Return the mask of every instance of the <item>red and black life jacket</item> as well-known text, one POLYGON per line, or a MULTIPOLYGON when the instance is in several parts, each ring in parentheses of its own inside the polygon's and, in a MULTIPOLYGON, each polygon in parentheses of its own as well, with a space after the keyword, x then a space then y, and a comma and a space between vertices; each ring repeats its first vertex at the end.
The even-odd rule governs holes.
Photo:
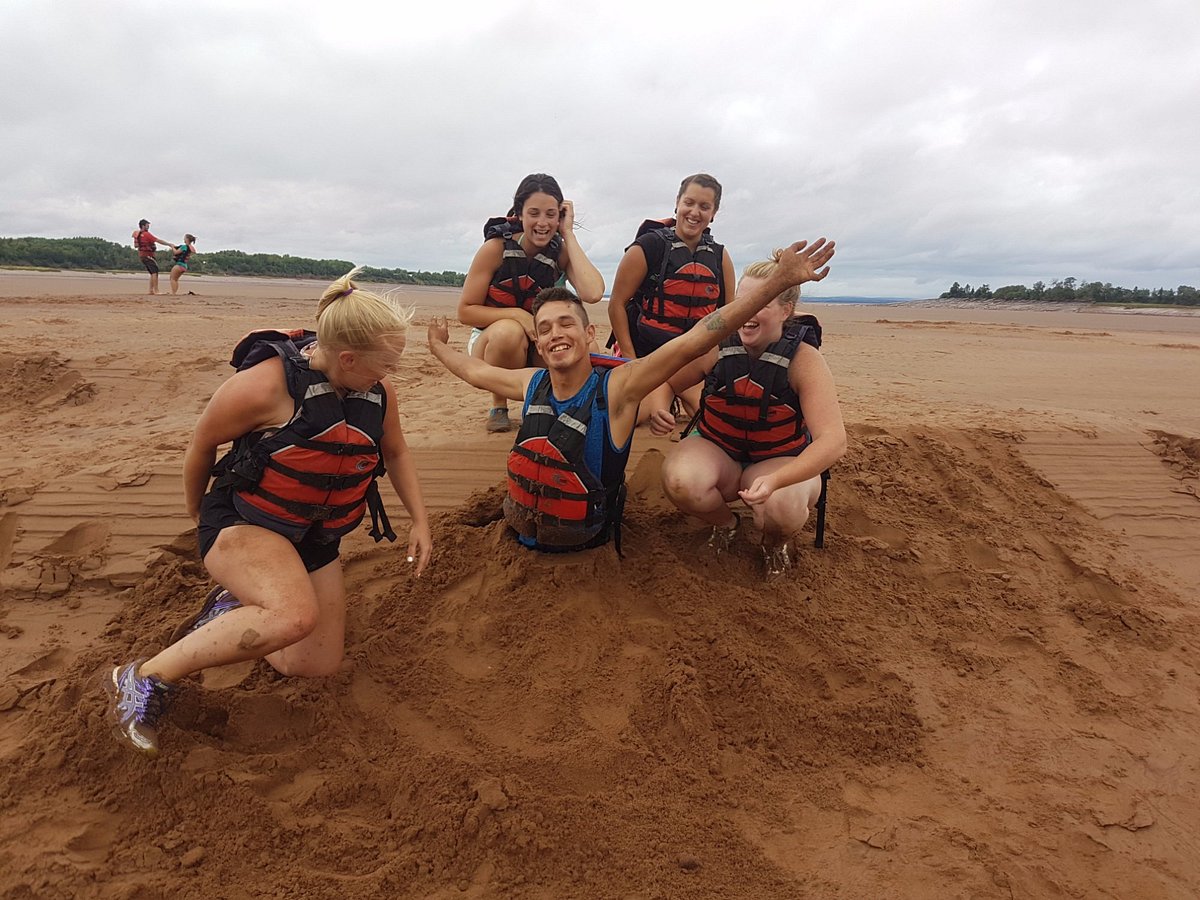
POLYGON ((488 220, 484 227, 484 239, 502 238, 504 242, 502 262, 492 278, 484 303, 488 307, 519 308, 531 313, 534 298, 542 289, 554 286, 563 273, 559 264, 563 243, 561 235, 555 234, 547 247, 530 257, 514 236, 522 233, 521 221, 516 218, 497 217, 488 220))
POLYGON ((139 229, 134 236, 134 240, 135 248, 141 253, 150 253, 152 254, 156 252, 156 243, 147 229, 139 229))
POLYGON ((560 552, 585 549, 602 545, 612 538, 620 553, 620 526, 625 496, 624 471, 629 451, 629 443, 622 451, 602 454, 603 459, 588 465, 585 458, 589 427, 601 429, 605 445, 610 440, 607 430, 607 407, 604 388, 608 369, 596 366, 590 379, 572 407, 557 415, 551 403, 551 380, 548 373, 543 374, 527 401, 524 418, 507 462, 507 495, 503 505, 506 522, 522 537, 522 542, 543 551, 560 552))
POLYGON ((634 298, 640 306, 639 328, 658 344, 688 331, 700 319, 726 303, 723 269, 724 247, 714 241, 707 228, 694 252, 676 235, 674 218, 663 220, 645 220, 639 228, 637 238, 654 232, 659 240, 651 242, 636 240, 647 257, 647 275, 634 298))
POLYGON ((186 264, 192 252, 190 245, 185 240, 173 254, 173 261, 177 263, 186 264))
POLYGON ((778 457, 799 455, 811 441, 811 435, 805 423, 799 399, 788 378, 789 365, 802 342, 819 349, 821 342, 821 328, 814 316, 806 315, 788 319, 781 338, 766 348, 756 360, 751 358, 736 332, 720 344, 717 363, 706 378, 697 425, 700 434, 720 447, 738 462, 753 462, 778 457))
POLYGON ((230 364, 240 372, 277 355, 282 359, 287 387, 296 407, 292 419, 280 428, 249 433, 236 440, 231 451, 214 466, 215 487, 233 486, 235 507, 245 520, 299 542, 312 528, 319 528, 322 536, 333 540, 353 530, 370 510, 372 518, 372 538, 396 540, 379 496, 376 479, 385 472, 381 451, 386 394, 378 383, 366 392, 348 391, 341 398, 323 373, 313 370, 300 349, 314 342, 317 336, 309 330, 254 330, 235 346, 230 364))

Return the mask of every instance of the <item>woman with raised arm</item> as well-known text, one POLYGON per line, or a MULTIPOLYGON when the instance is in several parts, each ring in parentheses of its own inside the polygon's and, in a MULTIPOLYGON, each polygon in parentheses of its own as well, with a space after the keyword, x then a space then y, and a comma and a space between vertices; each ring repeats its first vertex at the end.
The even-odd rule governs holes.
MULTIPOLYGON (((846 452, 846 434, 832 375, 820 351, 822 329, 813 315, 795 315, 800 291, 798 283, 780 292, 710 353, 678 371, 671 383, 684 386, 703 383, 703 393, 695 428, 668 455, 662 466, 663 490, 677 507, 713 527, 708 544, 718 553, 729 548, 742 522, 728 504, 740 499, 746 503, 761 534, 766 579, 782 577, 793 563, 792 537, 802 528, 821 494, 821 474, 846 452)), ((736 297, 759 292, 766 281, 775 277, 783 250, 771 259, 751 264, 744 271, 736 297)), ((665 434, 662 423, 651 421, 652 431, 665 434)))

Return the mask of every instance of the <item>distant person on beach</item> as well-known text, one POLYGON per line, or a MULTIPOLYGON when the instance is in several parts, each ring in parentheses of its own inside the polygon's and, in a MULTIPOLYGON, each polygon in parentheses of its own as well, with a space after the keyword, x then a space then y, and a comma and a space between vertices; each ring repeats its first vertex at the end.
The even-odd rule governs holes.
POLYGON ((414 462, 402 432, 394 389, 387 378, 398 370, 411 312, 354 285, 355 269, 329 287, 320 300, 315 331, 253 331, 234 349, 233 362, 238 371, 217 389, 200 418, 184 459, 184 492, 188 512, 198 524, 199 553, 217 585, 198 612, 177 629, 172 643, 156 655, 117 666, 106 683, 120 736, 137 750, 154 756, 158 749, 156 724, 182 677, 212 667, 261 657, 283 675, 321 677, 336 673, 343 659, 346 609, 339 543, 370 511, 375 539, 395 539, 379 499, 376 480, 385 471, 411 518, 407 555, 419 576, 432 554, 430 528, 414 462), (219 447, 231 441, 234 447, 214 467, 219 447))
MULTIPOLYGON (((740 498, 746 503, 761 534, 766 578, 770 581, 783 575, 792 565, 791 538, 802 528, 821 493, 821 473, 845 454, 846 434, 832 375, 820 351, 821 328, 814 316, 794 314, 800 292, 797 284, 786 288, 721 342, 719 349, 681 368, 671 381, 678 386, 704 383, 700 409, 693 429, 667 456, 662 467, 663 490, 678 508, 713 526, 708 544, 718 553, 728 548, 739 531, 740 518, 728 505, 740 498)), ((744 270, 734 306, 745 296, 760 296, 764 285, 777 283, 776 273, 788 253, 778 251, 772 260, 753 263, 744 270)), ((663 434, 672 427, 652 420, 651 430, 663 434)))
MULTIPOLYGON (((713 240, 709 228, 720 206, 722 185, 709 174, 699 173, 684 178, 677 193, 674 218, 645 221, 619 263, 608 308, 613 340, 625 358, 641 358, 694 326, 698 321, 733 298, 737 274, 727 249, 713 240)), ((671 410, 676 394, 681 395, 693 413, 699 399, 699 391, 664 385, 647 395, 639 419, 675 424, 671 410)))
MULTIPOLYGON (((475 256, 466 277, 458 308, 459 321, 473 327, 466 353, 493 366, 513 370, 540 364, 531 306, 538 291, 555 285, 564 274, 583 302, 598 303, 604 292, 604 279, 585 254, 574 234, 574 202, 565 199, 555 178, 539 173, 526 176, 519 185, 507 216, 488 220, 484 228, 484 243, 475 256)), ((490 434, 512 430, 506 398, 495 391, 485 427, 490 434)))
POLYGON ((624 498, 624 475, 640 401, 680 369, 705 355, 791 286, 825 278, 835 245, 822 238, 810 245, 802 241, 786 249, 768 274, 755 280, 730 304, 707 315, 696 327, 667 342, 645 356, 615 367, 594 366, 589 347, 596 333, 579 298, 564 288, 542 290, 533 306, 536 347, 547 368, 501 368, 449 348, 445 321, 435 319, 428 331, 430 350, 453 374, 476 387, 512 400, 524 400, 524 418, 508 460, 508 494, 503 506, 506 520, 524 546, 555 553, 600 546, 613 538, 620 551, 620 522, 624 498))
POLYGON ((188 270, 190 257, 195 253, 195 236, 191 234, 185 234, 182 243, 173 249, 173 265, 170 275, 171 294, 177 294, 181 276, 188 270))
POLYGON ((159 239, 148 230, 150 221, 143 219, 138 222, 138 227, 132 234, 133 242, 140 260, 150 275, 149 289, 148 294, 153 295, 159 294, 158 287, 159 269, 155 255, 158 243, 170 247, 173 252, 178 248, 168 242, 159 239))

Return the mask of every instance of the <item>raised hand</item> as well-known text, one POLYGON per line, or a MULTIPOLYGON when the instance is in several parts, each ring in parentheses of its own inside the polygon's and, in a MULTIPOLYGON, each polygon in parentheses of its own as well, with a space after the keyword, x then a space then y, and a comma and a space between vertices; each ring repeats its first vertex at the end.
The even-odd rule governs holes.
POLYGON ((571 200, 563 200, 560 211, 559 233, 565 237, 572 232, 575 218, 573 203, 571 200))
POLYGON ((438 316, 432 319, 429 325, 427 334, 430 347, 435 343, 439 343, 443 344, 448 343, 449 335, 446 318, 438 316))
POLYGON ((807 241, 796 242, 784 250, 780 257, 778 271, 791 286, 824 279, 829 273, 828 263, 835 253, 835 242, 820 237, 810 246, 807 241))

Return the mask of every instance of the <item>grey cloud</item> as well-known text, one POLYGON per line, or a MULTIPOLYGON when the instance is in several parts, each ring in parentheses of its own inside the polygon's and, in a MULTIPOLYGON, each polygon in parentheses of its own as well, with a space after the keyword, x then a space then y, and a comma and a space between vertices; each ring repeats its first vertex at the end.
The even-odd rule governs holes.
POLYGON ((465 269, 478 244, 483 219, 505 211, 519 178, 532 170, 556 174, 582 217, 581 240, 608 279, 641 218, 669 214, 680 177, 708 170, 727 186, 714 231, 741 265, 792 239, 828 234, 843 248, 822 293, 921 296, 939 292, 952 280, 998 284, 1068 276, 1160 287, 1200 282, 1200 133, 1190 115, 1200 74, 1200 13, 1190 0, 1127 4, 1082 2, 858 3, 837 7, 699 3, 684 20, 673 5, 613 2, 599 14, 548 3, 448 5, 436 10, 378 9, 375 4, 192 2, 173 28, 174 7, 131 2, 98 17, 90 4, 17 0, 0 9, 0 78, 11 88, 0 96, 0 234, 100 234, 120 241, 143 214, 168 233, 193 231, 204 249, 234 247, 429 269, 465 269))

